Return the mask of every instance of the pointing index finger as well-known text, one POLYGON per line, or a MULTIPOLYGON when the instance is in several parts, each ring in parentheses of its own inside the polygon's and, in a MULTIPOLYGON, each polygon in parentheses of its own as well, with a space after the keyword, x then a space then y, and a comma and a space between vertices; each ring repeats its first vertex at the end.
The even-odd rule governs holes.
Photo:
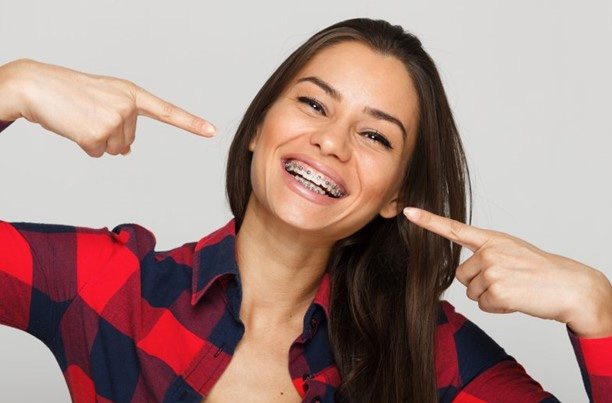
POLYGON ((136 86, 136 95, 135 100, 139 115, 143 115, 188 131, 192 133, 209 137, 215 133, 216 129, 211 123, 202 118, 192 114, 175 105, 163 100, 140 87, 136 86))
POLYGON ((444 237, 452 241, 468 248, 473 252, 480 248, 490 237, 487 230, 468 225, 459 221, 437 215, 422 209, 412 207, 408 207, 403 210, 405 215, 414 223, 426 229, 444 237))

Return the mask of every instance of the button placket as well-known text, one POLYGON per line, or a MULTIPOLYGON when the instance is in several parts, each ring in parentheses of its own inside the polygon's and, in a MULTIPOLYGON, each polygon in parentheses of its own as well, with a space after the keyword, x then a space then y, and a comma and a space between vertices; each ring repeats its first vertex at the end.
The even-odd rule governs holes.
POLYGON ((314 377, 313 374, 309 373, 305 373, 302 375, 302 379, 304 383, 303 386, 304 391, 308 391, 309 387, 309 383, 308 385, 309 380, 313 378, 314 377))
POLYGON ((316 316, 312 316, 310 322, 310 328, 309 337, 312 337, 316 332, 318 325, 319 322, 317 317, 316 316))

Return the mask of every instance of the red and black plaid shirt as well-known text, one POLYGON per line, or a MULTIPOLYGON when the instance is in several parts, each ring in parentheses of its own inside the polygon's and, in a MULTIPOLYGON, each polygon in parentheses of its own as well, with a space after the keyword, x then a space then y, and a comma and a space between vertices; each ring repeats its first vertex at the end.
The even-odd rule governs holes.
MULTIPOLYGON (((239 317, 241 286, 235 255, 235 220, 231 219, 225 225, 196 242, 191 242, 167 251, 155 251, 155 234, 142 226, 132 223, 121 224, 111 230, 55 224, 0 221, 0 323, 26 331, 40 340, 51 350, 65 378, 73 402, 200 402, 209 392, 225 370, 245 329, 239 317)), ((520 364, 475 324, 456 311, 447 300, 440 303, 436 342, 436 365, 439 402, 559 402, 528 375, 520 364)), ((288 371, 295 387, 305 402, 332 402, 341 377, 334 362, 327 331, 330 274, 325 273, 303 321, 303 332, 290 347, 288 371)), ((612 402, 612 337, 590 339, 578 337, 565 327, 581 371, 584 386, 591 402, 612 402)))

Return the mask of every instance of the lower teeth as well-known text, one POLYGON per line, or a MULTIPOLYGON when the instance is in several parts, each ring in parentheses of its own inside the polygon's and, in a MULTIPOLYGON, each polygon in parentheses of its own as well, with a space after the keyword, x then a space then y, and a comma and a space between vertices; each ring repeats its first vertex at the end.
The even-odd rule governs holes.
POLYGON ((319 194, 324 195, 330 197, 324 190, 316 185, 313 184, 300 176, 296 174, 295 173, 294 177, 307 188, 319 194))

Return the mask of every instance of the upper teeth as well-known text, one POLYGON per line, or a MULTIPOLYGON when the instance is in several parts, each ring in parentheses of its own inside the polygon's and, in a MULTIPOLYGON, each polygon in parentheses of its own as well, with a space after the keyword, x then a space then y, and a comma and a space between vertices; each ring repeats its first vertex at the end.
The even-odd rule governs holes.
POLYGON ((285 162, 285 168, 287 171, 296 173, 325 189, 335 197, 339 197, 344 196, 344 194, 338 185, 330 179, 323 176, 316 171, 311 168, 304 167, 294 160, 290 160, 285 162))

